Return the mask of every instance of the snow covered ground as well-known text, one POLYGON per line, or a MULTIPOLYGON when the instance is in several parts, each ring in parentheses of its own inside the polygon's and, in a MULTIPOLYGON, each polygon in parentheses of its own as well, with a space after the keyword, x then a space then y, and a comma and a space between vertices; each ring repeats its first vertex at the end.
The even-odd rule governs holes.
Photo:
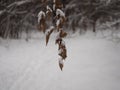
POLYGON ((51 38, 49 43, 47 47, 45 45, 45 40, 42 38, 30 39, 28 43, 24 40, 11 40, 7 41, 3 40, 0 40, 0 90, 120 90, 120 44, 118 41, 117 43, 107 39, 94 36, 79 36, 73 35, 71 36, 70 36, 65 39, 68 52, 68 57, 65 62, 65 67, 64 65, 63 71, 60 70, 58 64, 57 46, 54 43, 54 38, 51 38))

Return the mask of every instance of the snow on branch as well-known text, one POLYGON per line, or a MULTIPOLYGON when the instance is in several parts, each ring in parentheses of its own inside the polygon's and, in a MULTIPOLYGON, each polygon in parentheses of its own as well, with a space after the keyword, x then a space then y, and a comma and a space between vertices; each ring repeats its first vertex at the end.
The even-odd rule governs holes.
POLYGON ((43 17, 45 17, 46 16, 44 12, 42 11, 41 10, 38 14, 38 24, 42 18, 43 17))
POLYGON ((52 10, 47 4, 47 11, 48 9, 51 13, 52 11, 52 10))
POLYGON ((47 10, 46 11, 46 15, 49 21, 52 15, 52 10, 47 4, 46 8, 47 10))
POLYGON ((1 10, 0 13, 1 16, 5 11, 6 10, 1 10))
POLYGON ((61 17, 65 17, 65 15, 63 11, 59 9, 56 10, 56 15, 60 15, 61 17))
POLYGON ((23 1, 18 1, 11 4, 6 7, 9 8, 15 5, 19 6, 27 3, 32 2, 32 0, 21 0, 23 1))

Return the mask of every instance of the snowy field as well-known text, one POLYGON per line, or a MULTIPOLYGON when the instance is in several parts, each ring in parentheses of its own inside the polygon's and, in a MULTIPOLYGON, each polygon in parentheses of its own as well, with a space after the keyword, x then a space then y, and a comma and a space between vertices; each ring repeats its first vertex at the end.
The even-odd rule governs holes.
POLYGON ((44 37, 42 38, 37 38, 31 39, 27 42, 24 40, 11 40, 7 41, 3 40, 0 40, 0 90, 120 90, 120 43, 112 40, 108 38, 92 36, 87 35, 85 36, 71 35, 73 36, 70 36, 65 39, 68 52, 68 56, 65 62, 65 67, 64 65, 63 71, 60 70, 58 64, 57 46, 54 43, 54 38, 51 38, 49 43, 47 47, 45 46, 45 42, 44 37))

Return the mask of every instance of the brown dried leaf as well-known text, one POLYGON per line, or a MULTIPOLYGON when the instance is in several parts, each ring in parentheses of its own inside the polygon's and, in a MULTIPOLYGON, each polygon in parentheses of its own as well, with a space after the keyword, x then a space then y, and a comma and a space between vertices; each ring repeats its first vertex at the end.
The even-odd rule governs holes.
POLYGON ((65 59, 67 56, 67 52, 66 48, 64 44, 59 44, 59 49, 60 51, 58 55, 62 57, 62 59, 65 59))
POLYGON ((51 30, 47 32, 46 37, 46 47, 49 41, 50 35, 52 34, 53 30, 52 28, 51 30))
POLYGON ((67 51, 64 47, 63 52, 63 56, 62 54, 63 59, 66 59, 67 55, 67 51))
POLYGON ((62 72, 63 66, 63 64, 59 63, 59 66, 62 72))
POLYGON ((59 44, 58 45, 61 43, 62 39, 61 38, 57 38, 55 42, 55 44, 59 44))
POLYGON ((46 37, 46 47, 47 45, 49 40, 50 34, 47 34, 46 37))
POLYGON ((49 9, 46 14, 47 15, 47 19, 50 20, 52 17, 52 13, 49 9))
POLYGON ((61 30, 60 33, 60 37, 64 38, 65 36, 66 38, 67 34, 65 31, 61 30))
POLYGON ((41 32, 42 30, 44 34, 46 30, 46 20, 44 15, 42 15, 40 20, 39 23, 39 28, 41 32))
POLYGON ((64 66, 63 61, 62 59, 59 59, 59 66, 61 70, 62 70, 64 66))

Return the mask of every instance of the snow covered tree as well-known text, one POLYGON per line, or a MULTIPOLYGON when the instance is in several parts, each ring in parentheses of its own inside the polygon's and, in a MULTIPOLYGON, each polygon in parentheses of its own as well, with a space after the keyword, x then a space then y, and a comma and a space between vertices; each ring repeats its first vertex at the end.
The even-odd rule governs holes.
POLYGON ((28 32, 29 29, 33 27, 34 24, 35 26, 35 15, 34 11, 36 10, 37 4, 38 3, 39 5, 39 0, 33 0, 35 1, 31 0, 0 0, 0 27, 1 25, 0 30, 0 36, 3 38, 20 38, 22 30, 23 31, 28 32))
POLYGON ((46 7, 46 9, 42 11, 41 10, 38 14, 38 28, 39 30, 44 32, 46 35, 46 45, 48 44, 49 40, 50 37, 53 32, 53 31, 57 31, 57 35, 56 37, 55 44, 59 45, 58 46, 58 51, 59 51, 58 55, 60 56, 59 61, 59 66, 62 71, 64 64, 64 62, 65 58, 66 60, 67 55, 67 51, 65 43, 66 42, 62 39, 67 36, 67 34, 63 29, 63 27, 66 21, 66 17, 64 11, 63 12, 64 6, 64 2, 63 4, 62 0, 55 0, 51 1, 52 3, 52 7, 49 6, 48 3, 49 0, 43 0, 44 7, 46 7), (53 23, 53 25, 46 25, 47 20, 50 20, 50 18, 55 20, 52 20, 55 21, 55 25, 54 22, 53 23), (48 26, 48 28, 45 27, 48 26))
POLYGON ((66 9, 65 9, 67 17, 68 17, 68 24, 69 26, 67 27, 71 27, 70 29, 76 30, 76 28, 80 28, 82 31, 82 29, 86 31, 88 28, 89 30, 91 26, 93 28, 93 32, 96 32, 97 24, 100 23, 98 24, 102 25, 102 23, 109 22, 115 22, 117 17, 117 23, 119 18, 120 20, 120 7, 119 9, 120 4, 120 0, 73 0, 71 1, 67 1, 66 9))

